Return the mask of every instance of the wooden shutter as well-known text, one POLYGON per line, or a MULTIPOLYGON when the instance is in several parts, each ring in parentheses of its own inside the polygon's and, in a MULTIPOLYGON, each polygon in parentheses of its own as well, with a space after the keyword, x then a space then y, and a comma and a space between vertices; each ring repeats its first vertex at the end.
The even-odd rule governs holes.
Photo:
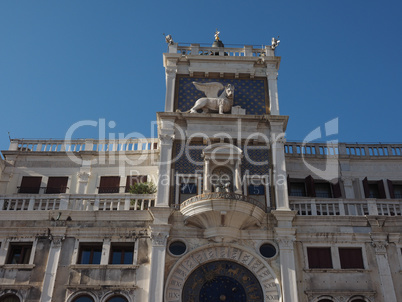
POLYGON ((40 189, 42 177, 24 176, 23 176, 20 187, 19 192, 20 193, 25 193, 38 194, 40 189))
POLYGON ((363 183, 363 187, 365 196, 365 198, 369 198, 370 194, 370 190, 367 177, 365 177, 362 182, 363 183))
POLYGON ((142 183, 147 182, 147 175, 138 175, 134 176, 127 176, 126 183, 125 193, 129 192, 131 186, 135 183, 142 183))
POLYGON ((319 247, 310 247, 312 248, 307 248, 308 260, 309 264, 309 268, 333 268, 332 264, 331 249, 330 247, 323 247, 325 248, 319 247))
POLYGON ((364 267, 361 248, 339 248, 339 254, 341 266, 342 269, 364 269, 364 267))
POLYGON ((385 189, 383 180, 380 180, 377 182, 378 186, 379 194, 379 198, 384 199, 386 198, 385 189))
POLYGON ((310 175, 305 178, 307 192, 307 196, 312 197, 316 197, 316 195, 314 185, 314 180, 312 176, 310 175))
POLYGON ((391 180, 387 179, 387 182, 390 195, 390 198, 394 199, 395 197, 394 189, 393 184, 391 180))
POLYGON ((342 196, 340 183, 338 180, 338 182, 334 184, 332 182, 331 184, 333 196, 333 198, 341 198, 342 196))
POLYGON ((100 183, 98 192, 101 193, 119 193, 120 180, 120 176, 102 176, 100 180, 100 183))
POLYGON ((49 177, 46 190, 46 194, 54 194, 65 193, 66 191, 68 179, 68 177, 49 177))

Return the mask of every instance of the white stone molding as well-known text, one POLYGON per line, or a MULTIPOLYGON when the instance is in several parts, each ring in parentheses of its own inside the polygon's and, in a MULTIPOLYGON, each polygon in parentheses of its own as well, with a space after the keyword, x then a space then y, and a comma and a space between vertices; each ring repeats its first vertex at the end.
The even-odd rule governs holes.
POLYGON ((173 142, 175 138, 175 135, 173 134, 159 134, 159 138, 161 142, 162 145, 172 145, 173 142))
POLYGON ((88 182, 91 175, 91 173, 90 172, 82 171, 77 173, 78 180, 81 182, 88 182))
POLYGON ((201 265, 216 260, 223 260, 232 261, 244 266, 250 270, 255 276, 261 285, 265 299, 264 301, 281 301, 281 295, 280 286, 274 272, 264 259, 253 252, 246 250, 243 246, 231 244, 232 245, 223 245, 215 244, 201 247, 185 255, 174 265, 169 274, 167 279, 164 297, 164 302, 172 302, 181 301, 183 287, 188 276, 197 268, 201 265))

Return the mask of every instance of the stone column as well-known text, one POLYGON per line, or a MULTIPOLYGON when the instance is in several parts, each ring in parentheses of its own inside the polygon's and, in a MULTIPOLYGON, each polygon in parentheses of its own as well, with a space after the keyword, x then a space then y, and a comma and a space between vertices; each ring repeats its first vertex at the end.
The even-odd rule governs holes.
POLYGON ((165 71, 166 73, 166 91, 165 108, 165 112, 174 112, 174 103, 175 85, 175 81, 176 77, 177 69, 176 67, 167 67, 165 71))
POLYGON ((267 72, 268 86, 270 104, 270 111, 271 115, 279 115, 279 107, 278 94, 277 81, 278 73, 276 69, 272 70, 268 70, 267 72))
POLYGON ((242 194, 241 181, 241 171, 240 160, 239 158, 236 162, 235 167, 235 193, 240 194, 242 194))
POLYGON ((163 302, 164 277, 165 259, 167 239, 169 235, 170 225, 155 225, 151 227, 151 239, 152 243, 151 260, 150 276, 149 293, 149 297, 148 301, 153 302, 163 302))
POLYGON ((210 175, 211 177, 210 164, 210 159, 207 155, 204 160, 205 161, 204 172, 204 188, 203 193, 210 193, 211 191, 211 182, 210 175))
POLYGON ((52 240, 49 253, 48 258, 46 269, 43 282, 43 287, 40 302, 51 302, 54 288, 57 270, 60 256, 61 250, 62 241, 64 237, 51 237, 52 240))
POLYGON ((386 240, 388 235, 383 233, 379 234, 373 233, 371 234, 372 244, 375 250, 376 258, 381 284, 381 293, 383 297, 382 301, 392 302, 396 302, 397 300, 395 293, 395 289, 388 260, 387 253, 387 248, 388 244, 386 240))
POLYGON ((172 148, 174 139, 174 134, 160 134, 159 137, 161 143, 160 148, 160 153, 159 172, 157 194, 157 198, 155 206, 160 207, 169 207, 169 198, 171 169, 172 152, 172 148))
POLYGON ((294 253, 294 245, 296 229, 292 227, 292 222, 296 214, 295 211, 277 211, 272 211, 278 222, 278 227, 275 228, 275 237, 280 249, 279 255, 280 255, 281 282, 282 288, 282 302, 298 302, 295 258, 294 253))
MULTIPOLYGON (((276 131, 272 131, 272 147, 273 157, 272 155, 273 163, 273 177, 276 201, 277 209, 290 210, 289 204, 287 182, 287 176, 285 160, 284 146, 285 140, 280 132, 276 131)), ((278 128, 277 126, 273 126, 271 122, 271 128, 278 128)))

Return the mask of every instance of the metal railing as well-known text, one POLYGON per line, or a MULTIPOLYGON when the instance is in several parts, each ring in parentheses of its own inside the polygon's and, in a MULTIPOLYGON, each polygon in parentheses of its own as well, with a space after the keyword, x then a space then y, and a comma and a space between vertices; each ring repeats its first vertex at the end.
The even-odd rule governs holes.
POLYGON ((211 200, 231 200, 242 201, 248 203, 249 203, 258 207, 265 211, 267 210, 267 209, 266 205, 257 200, 254 199, 244 195, 238 194, 231 192, 210 192, 212 193, 207 193, 199 195, 194 196, 186 200, 182 203, 180 205, 180 209, 182 209, 190 205, 200 201, 211 200))

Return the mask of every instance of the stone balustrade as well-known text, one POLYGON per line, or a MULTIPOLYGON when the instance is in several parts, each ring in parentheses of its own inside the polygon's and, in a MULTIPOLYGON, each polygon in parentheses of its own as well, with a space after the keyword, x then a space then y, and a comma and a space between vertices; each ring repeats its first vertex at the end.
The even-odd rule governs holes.
POLYGON ((267 46, 259 48, 255 48, 252 46, 245 46, 241 48, 227 47, 200 47, 200 44, 192 44, 189 46, 179 46, 170 48, 170 52, 176 52, 182 55, 208 55, 231 56, 259 57, 264 56, 274 56, 274 50, 272 50, 270 46, 267 46))
POLYGON ((360 144, 340 143, 336 144, 332 143, 311 143, 285 142, 285 152, 286 156, 294 156, 298 157, 302 156, 311 157, 352 157, 356 158, 363 157, 402 157, 402 144, 360 144))
POLYGON ((12 139, 10 143, 9 151, 34 152, 73 152, 86 151, 109 152, 111 151, 120 152, 154 150, 159 149, 159 139, 155 138, 146 138, 142 139, 127 139, 105 140, 84 139, 70 140, 38 140, 16 139, 12 139))
POLYGON ((358 216, 371 215, 394 216, 402 216, 402 200, 369 199, 360 200, 350 199, 332 199, 302 198, 290 197, 290 208, 295 211, 297 211, 297 214, 303 216, 358 216))
POLYGON ((18 194, 18 196, 14 195, 8 195, 0 196, 0 211, 41 211, 60 210, 83 211, 127 211, 146 210, 150 207, 155 206, 156 194, 105 194, 91 195, 63 194, 51 195, 53 194, 35 195, 18 194))

